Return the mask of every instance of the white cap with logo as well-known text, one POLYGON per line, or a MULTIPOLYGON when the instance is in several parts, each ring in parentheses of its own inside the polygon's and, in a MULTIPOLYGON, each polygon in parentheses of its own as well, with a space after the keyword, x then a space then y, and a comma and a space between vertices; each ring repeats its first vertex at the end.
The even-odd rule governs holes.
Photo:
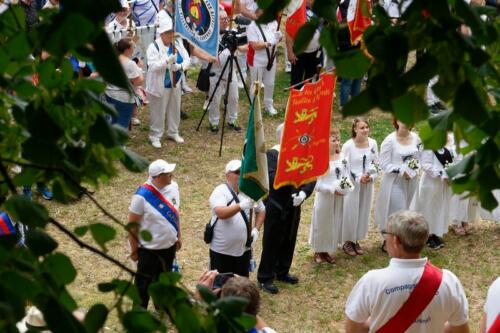
POLYGON ((231 160, 226 164, 225 171, 226 174, 232 172, 239 170, 241 167, 241 160, 231 160))
POLYGON ((176 164, 170 164, 165 161, 166 160, 159 159, 152 162, 149 166, 149 175, 150 177, 154 177, 164 173, 169 173, 173 172, 176 166, 176 164))

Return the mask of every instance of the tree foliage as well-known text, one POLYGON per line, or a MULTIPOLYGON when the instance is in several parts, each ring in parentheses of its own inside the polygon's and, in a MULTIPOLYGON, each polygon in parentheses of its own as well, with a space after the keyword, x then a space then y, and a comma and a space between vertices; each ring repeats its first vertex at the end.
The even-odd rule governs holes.
MULTIPOLYGON (((320 41, 329 56, 335 63, 337 74, 342 77, 357 78, 367 75, 368 79, 365 89, 342 108, 343 116, 361 115, 375 108, 390 113, 407 124, 423 123, 419 133, 427 149, 439 149, 445 144, 447 131, 453 131, 458 144, 463 138, 468 144, 461 152, 469 156, 448 170, 454 192, 461 193, 466 191, 478 197, 484 208, 493 209, 498 204, 492 194, 492 190, 500 188, 500 135, 498 129, 500 122, 500 110, 496 101, 500 96, 500 77, 499 73, 500 57, 500 21, 495 8, 469 6, 464 0, 413 0, 400 19, 394 23, 380 5, 374 5, 372 12, 373 25, 364 32, 362 49, 339 52, 337 46, 337 34, 341 27, 336 16, 339 0, 316 0, 312 8, 317 17, 301 28, 296 37, 294 49, 303 50, 312 37, 315 29, 321 27, 320 41), (439 79, 433 89, 435 94, 449 106, 450 110, 430 117, 425 101, 425 91, 429 80, 437 75, 439 79), (472 33, 469 37, 460 31, 462 26, 468 26, 472 33), (416 63, 407 70, 408 59, 416 56, 416 63)), ((259 6, 267 9, 262 21, 270 21, 288 4, 289 0, 258 0, 259 6)))
MULTIPOLYGON (((25 305, 29 302, 40 308, 51 332, 97 332, 102 328, 110 312, 115 310, 125 330, 131 332, 166 332, 167 321, 131 304, 138 301, 138 292, 131 282, 135 272, 107 254, 106 244, 115 238, 116 229, 108 224, 99 222, 80 227, 72 231, 53 218, 45 207, 16 193, 18 187, 43 182, 51 185, 56 201, 65 204, 83 194, 94 200, 82 184, 98 186, 100 182, 117 174, 116 160, 132 171, 143 171, 148 161, 124 147, 128 137, 120 127, 110 125, 105 117, 116 112, 101 102, 99 97, 105 89, 105 82, 76 77, 68 58, 70 54, 82 60, 91 61, 105 81, 126 88, 128 83, 103 27, 105 16, 121 7, 117 0, 61 0, 64 10, 40 12, 42 22, 30 31, 26 31, 24 11, 20 6, 12 5, 0 15, 0 209, 8 212, 12 218, 30 227, 26 237, 26 247, 18 248, 16 236, 0 237, 0 332, 17 332, 15 324, 25 316, 25 305), (112 308, 97 302, 90 308, 82 324, 71 313, 79 306, 66 287, 75 280, 77 272, 70 259, 58 250, 58 243, 44 230, 50 223, 82 247, 101 256, 130 274, 131 280, 115 279, 98 284, 101 293, 114 293, 116 302, 112 308), (98 247, 85 243, 79 238, 89 231, 98 247), (10 170, 16 164, 22 166, 22 171, 15 176, 10 170), (48 52, 51 56, 44 60, 40 59, 40 49, 48 52), (34 86, 31 79, 37 75, 38 85, 34 86)), ((192 293, 180 284, 180 276, 174 273, 167 273, 151 286, 150 293, 158 308, 167 314, 170 323, 183 332, 244 332, 255 325, 255 318, 242 313, 247 302, 238 298, 217 300, 210 290, 201 289, 202 300, 194 302, 192 293)), ((102 209, 104 213, 120 228, 128 227, 102 209)))
MULTIPOLYGON (((148 161, 124 147, 128 135, 120 128, 109 124, 105 117, 115 113, 98 98, 105 88, 105 82, 75 77, 67 56, 71 54, 82 60, 92 61, 105 81, 123 87, 127 87, 127 81, 102 26, 106 15, 121 8, 117 0, 62 0, 63 11, 41 11, 41 23, 30 31, 26 31, 24 11, 14 4, 0 15, 0 208, 30 228, 26 236, 26 247, 18 248, 15 237, 0 237, 0 332, 17 332, 15 324, 23 318, 27 301, 34 303, 43 313, 52 332, 96 332, 102 328, 111 311, 115 311, 125 330, 132 332, 167 331, 166 321, 131 304, 138 301, 138 292, 131 282, 135 272, 106 253, 106 244, 115 238, 116 229, 103 222, 97 222, 71 230, 53 218, 45 207, 18 194, 17 188, 39 182, 50 183, 57 201, 65 205, 82 194, 93 200, 116 228, 129 228, 99 205, 85 189, 84 184, 95 186, 117 174, 117 160, 131 171, 143 171, 148 161), (129 274, 130 280, 114 279, 99 283, 99 292, 115 294, 115 302, 112 308, 98 302, 92 306, 82 324, 70 313, 79 306, 66 287, 76 278, 77 272, 70 259, 58 250, 58 243, 45 230, 48 225, 55 227, 80 246, 99 255, 129 274), (96 247, 79 239, 87 232, 93 237, 96 247), (13 174, 10 169, 16 164, 22 166, 20 174, 13 174), (51 56, 44 60, 40 58, 40 50, 47 51, 51 56), (35 87, 32 82, 32 75, 37 75, 39 84, 35 87)), ((469 191, 479 197, 487 209, 496 206, 491 190, 499 187, 499 110, 493 101, 500 96, 498 66, 500 54, 498 20, 491 11, 481 8, 471 8, 461 0, 428 0, 414 1, 398 24, 392 24, 384 11, 376 6, 373 11, 375 24, 364 33, 365 48, 344 53, 337 52, 337 33, 340 27, 336 20, 337 0, 316 0, 313 10, 319 15, 298 32, 295 48, 302 50, 318 25, 322 26, 320 41, 336 64, 338 73, 345 77, 359 77, 368 73, 367 88, 344 107, 344 115, 364 114, 376 106, 408 123, 425 121, 420 133, 427 147, 438 148, 443 144, 447 130, 453 130, 458 138, 464 138, 469 145, 463 152, 473 152, 451 170, 454 191, 469 191), (434 92, 453 109, 429 118, 423 98, 427 82, 436 75, 440 77, 434 92), (418 54, 415 65, 409 70, 404 69, 412 51, 418 54), (463 23, 471 28, 472 36, 466 37, 458 31, 463 23), (480 19, 480 13, 488 16, 487 20, 480 19)), ((210 290, 199 286, 200 301, 194 301, 191 293, 181 284, 179 274, 167 273, 151 286, 150 293, 156 305, 167 314, 170 323, 183 332, 244 332, 255 325, 255 318, 243 314, 244 300, 236 298, 217 299, 210 290)), ((265 9, 262 20, 270 20, 286 5, 287 0, 258 0, 260 7, 265 9)))

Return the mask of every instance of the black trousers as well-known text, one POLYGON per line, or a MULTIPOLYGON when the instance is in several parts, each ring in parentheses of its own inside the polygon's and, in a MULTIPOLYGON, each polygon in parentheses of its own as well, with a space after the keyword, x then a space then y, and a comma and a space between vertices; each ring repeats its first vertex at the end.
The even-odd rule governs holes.
POLYGON ((291 85, 294 85, 307 79, 313 77, 317 73, 318 69, 318 65, 320 65, 322 61, 322 56, 321 51, 316 51, 309 53, 303 53, 298 55, 296 63, 292 64, 291 73, 291 85))
POLYGON ((216 270, 220 273, 234 273, 238 275, 247 277, 249 276, 250 254, 250 250, 246 251, 242 256, 238 257, 223 254, 210 250, 210 270, 216 270))
POLYGON ((294 207, 283 213, 281 210, 270 204, 266 206, 266 216, 264 224, 263 246, 262 253, 257 276, 259 282, 263 282, 273 281, 274 277, 283 277, 288 274, 292 263, 300 217, 300 207, 294 207))
POLYGON ((135 284, 139 292, 141 300, 141 306, 146 309, 147 309, 149 301, 148 286, 152 283, 158 280, 159 274, 163 272, 167 272, 171 271, 174 258, 175 258, 176 248, 176 243, 172 247, 165 249, 155 250, 143 248, 138 248, 138 261, 137 274, 135 278, 135 284))

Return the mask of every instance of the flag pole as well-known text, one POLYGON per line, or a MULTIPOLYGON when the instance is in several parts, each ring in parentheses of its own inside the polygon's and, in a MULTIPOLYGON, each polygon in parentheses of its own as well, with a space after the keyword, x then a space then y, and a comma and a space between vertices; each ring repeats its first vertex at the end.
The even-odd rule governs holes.
MULTIPOLYGON (((283 91, 287 91, 293 89, 298 86, 302 85, 311 81, 317 76, 315 75, 312 77, 307 79, 293 85, 286 88, 283 88, 283 91)), ((335 67, 331 67, 329 68, 324 70, 321 74, 324 73, 328 73, 333 72, 335 71, 335 67)))
MULTIPOLYGON (((175 44, 176 39, 175 32, 175 26, 176 0, 172 0, 172 17, 173 33, 172 47, 173 55, 176 56, 177 54, 177 50, 175 44)), ((176 88, 177 84, 176 73, 172 72, 172 87, 175 88, 176 88)))

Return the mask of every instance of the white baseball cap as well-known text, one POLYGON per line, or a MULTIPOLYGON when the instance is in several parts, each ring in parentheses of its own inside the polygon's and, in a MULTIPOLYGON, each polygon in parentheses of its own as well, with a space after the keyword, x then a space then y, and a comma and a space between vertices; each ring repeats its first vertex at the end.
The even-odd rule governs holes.
POLYGON ((172 20, 169 15, 162 15, 161 19, 159 21, 158 33, 160 34, 168 31, 172 31, 173 29, 173 24, 172 20))
POLYGON ((44 319, 42 312, 37 308, 35 306, 31 306, 28 310, 26 315, 21 322, 17 323, 16 325, 18 329, 21 333, 27 332, 29 329, 38 331, 44 333, 46 332, 49 333, 50 331, 46 329, 47 325, 44 319))
POLYGON ((231 160, 226 164, 225 171, 226 174, 232 172, 239 170, 241 167, 241 160, 231 160))
POLYGON ((150 177, 154 177, 164 173, 169 173, 173 172, 176 166, 176 164, 170 164, 165 161, 166 160, 159 159, 152 162, 149 166, 149 175, 150 177))

